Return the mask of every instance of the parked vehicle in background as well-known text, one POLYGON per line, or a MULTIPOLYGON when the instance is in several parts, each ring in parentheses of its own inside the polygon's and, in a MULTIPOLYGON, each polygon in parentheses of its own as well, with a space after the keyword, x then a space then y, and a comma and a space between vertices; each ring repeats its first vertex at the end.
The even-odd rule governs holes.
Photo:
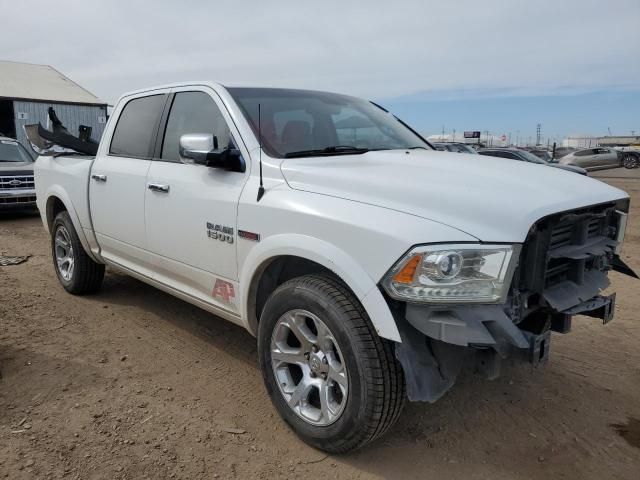
POLYGON ((19 143, 14 139, 7 137, 0 137, 0 211, 12 209, 24 209, 36 207, 36 193, 34 183, 34 174, 33 172, 34 160, 31 154, 19 143))
POLYGON ((627 146, 623 147, 618 147, 614 150, 618 151, 622 159, 622 164, 625 168, 629 169, 638 168, 640 165, 640 146, 627 146))
POLYGON ((572 152, 577 150, 576 148, 572 147, 565 147, 559 146, 561 147, 556 147, 553 157, 555 161, 556 160, 572 152))
MULTIPOLYGON (((479 369, 492 378, 498 376, 501 359, 512 357, 538 365, 548 358, 551 330, 568 333, 573 315, 586 314, 608 322, 613 317, 615 297, 599 295, 608 284, 608 271, 625 265, 619 257, 629 206, 628 194, 602 182, 520 162, 440 152, 395 117, 367 101, 344 95, 304 90, 224 87, 216 83, 203 82, 146 89, 125 95, 117 102, 95 155, 39 156, 34 169, 42 222, 50 234, 53 263, 60 284, 72 295, 99 290, 107 264, 243 327, 257 337, 257 352, 266 389, 279 415, 307 443, 330 452, 347 452, 380 437, 396 422, 406 400, 435 402, 451 388, 464 365, 479 369)), ((225 372, 226 383, 245 372, 225 372)))
POLYGON ((595 170, 622 167, 622 161, 621 154, 612 148, 600 147, 584 149, 569 153, 558 160, 560 165, 568 165, 580 167, 589 170, 595 170))
POLYGON ((527 151, 532 154, 548 163, 553 162, 553 158, 551 154, 548 150, 544 149, 534 148, 528 148, 522 150, 527 151))
POLYGON ((437 150, 442 151, 447 151, 451 152, 462 153, 477 154, 477 152, 474 148, 469 145, 463 143, 455 142, 437 142, 432 144, 437 150))
POLYGON ((485 148, 477 152, 481 155, 504 158, 538 164, 573 172, 579 174, 586 175, 587 171, 582 168, 574 166, 548 162, 527 151, 514 148, 485 148))

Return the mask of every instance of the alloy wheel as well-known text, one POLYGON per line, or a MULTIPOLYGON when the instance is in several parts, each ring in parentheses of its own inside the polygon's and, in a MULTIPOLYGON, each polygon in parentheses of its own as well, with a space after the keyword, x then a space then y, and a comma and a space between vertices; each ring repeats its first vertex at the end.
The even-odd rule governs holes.
POLYGON ((270 348, 272 368, 281 393, 289 406, 297 415, 310 424, 318 426, 326 426, 336 422, 344 410, 347 401, 349 390, 348 376, 344 359, 334 335, 324 322, 319 317, 308 311, 300 309, 296 309, 287 312, 278 319, 272 334, 270 348))
POLYGON ((66 228, 61 224, 56 230, 54 240, 54 250, 56 263, 59 274, 66 281, 70 281, 73 275, 74 269, 74 253, 70 235, 66 228))

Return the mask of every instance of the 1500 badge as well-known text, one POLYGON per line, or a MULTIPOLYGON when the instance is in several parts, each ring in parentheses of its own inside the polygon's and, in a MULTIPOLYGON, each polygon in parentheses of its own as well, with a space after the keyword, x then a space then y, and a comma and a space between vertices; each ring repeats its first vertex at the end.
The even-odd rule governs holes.
POLYGON ((234 229, 231 227, 225 226, 218 224, 214 224, 210 222, 206 222, 207 232, 207 236, 210 238, 219 240, 230 244, 234 242, 234 229))

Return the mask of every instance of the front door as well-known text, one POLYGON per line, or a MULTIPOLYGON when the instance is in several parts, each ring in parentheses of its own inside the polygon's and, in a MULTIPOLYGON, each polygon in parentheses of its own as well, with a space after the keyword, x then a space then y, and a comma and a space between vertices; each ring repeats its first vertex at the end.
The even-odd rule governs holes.
POLYGON ((216 168, 180 162, 178 148, 180 136, 189 133, 214 133, 220 146, 236 146, 234 138, 238 134, 230 129, 231 122, 225 107, 213 91, 181 90, 174 91, 158 158, 153 161, 147 179, 146 202, 146 230, 150 250, 153 256, 157 280, 200 300, 234 313, 238 312, 237 296, 236 221, 239 197, 247 178, 247 173, 232 172, 216 168))
POLYGON ((167 97, 167 92, 131 98, 114 112, 118 122, 105 133, 105 141, 92 165, 89 189, 90 204, 94 229, 104 258, 149 277, 153 276, 147 247, 144 206, 148 171, 151 165, 152 150, 161 113, 167 97))

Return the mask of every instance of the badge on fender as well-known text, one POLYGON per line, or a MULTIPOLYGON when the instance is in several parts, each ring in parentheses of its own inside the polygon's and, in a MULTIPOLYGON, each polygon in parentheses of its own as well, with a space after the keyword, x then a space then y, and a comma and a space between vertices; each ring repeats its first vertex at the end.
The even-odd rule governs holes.
POLYGON ((234 241, 234 228, 226 226, 209 222, 206 222, 207 234, 208 238, 216 239, 228 243, 232 244, 234 241))

